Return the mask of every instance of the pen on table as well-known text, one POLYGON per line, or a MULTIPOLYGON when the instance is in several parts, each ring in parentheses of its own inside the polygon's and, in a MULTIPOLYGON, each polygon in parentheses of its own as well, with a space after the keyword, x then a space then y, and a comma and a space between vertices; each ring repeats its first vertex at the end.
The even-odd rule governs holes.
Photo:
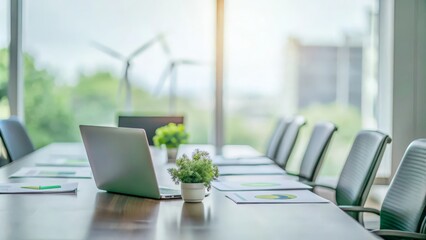
POLYGON ((41 190, 52 189, 61 188, 61 185, 51 185, 49 186, 23 186, 20 188, 30 189, 37 190, 41 190))

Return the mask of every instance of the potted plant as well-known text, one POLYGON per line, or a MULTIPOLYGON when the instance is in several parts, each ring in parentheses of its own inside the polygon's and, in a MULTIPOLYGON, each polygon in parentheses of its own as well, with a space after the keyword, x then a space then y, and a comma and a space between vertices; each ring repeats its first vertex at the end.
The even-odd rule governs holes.
POLYGON ((213 165, 213 164, 208 152, 204 151, 196 150, 194 152, 191 159, 185 154, 176 160, 176 164, 177 168, 172 168, 168 169, 168 171, 172 177, 172 180, 177 184, 181 183, 181 187, 182 197, 185 202, 200 202, 204 199, 205 195, 205 188, 210 191, 211 185, 211 181, 217 178, 219 174, 217 166, 213 165))
POLYGON ((157 129, 156 130, 156 134, 153 138, 154 145, 158 147, 165 145, 167 149, 167 152, 169 161, 175 161, 177 152, 177 147, 181 144, 188 143, 189 134, 185 130, 185 128, 183 124, 170 123, 157 129))

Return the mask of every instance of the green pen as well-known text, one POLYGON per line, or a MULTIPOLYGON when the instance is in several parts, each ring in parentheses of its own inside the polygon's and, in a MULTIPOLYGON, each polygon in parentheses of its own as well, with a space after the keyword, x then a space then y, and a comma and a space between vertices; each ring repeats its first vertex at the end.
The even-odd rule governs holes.
POLYGON ((51 185, 49 186, 23 186, 20 188, 30 189, 37 190, 41 190, 52 189, 61 188, 61 185, 51 185))

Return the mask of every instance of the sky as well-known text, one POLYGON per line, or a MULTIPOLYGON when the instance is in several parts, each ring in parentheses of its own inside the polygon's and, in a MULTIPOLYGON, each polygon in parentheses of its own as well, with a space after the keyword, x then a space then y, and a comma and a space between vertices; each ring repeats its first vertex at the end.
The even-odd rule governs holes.
MULTIPOLYGON (((142 44, 160 33, 164 33, 169 44, 173 57, 202 61, 202 65, 192 66, 182 66, 178 71, 178 94, 213 95, 214 90, 215 34, 215 0, 128 0, 122 1, 108 0, 24 0, 24 37, 23 50, 35 56, 40 67, 46 67, 55 74, 58 82, 74 85, 80 73, 90 73, 104 69, 121 76, 124 69, 123 62, 109 56, 93 47, 93 41, 98 42, 110 47, 123 55, 128 55, 142 44)), ((274 95, 282 93, 281 87, 285 74, 285 48, 288 37, 295 37, 306 43, 336 45, 342 42, 344 34, 365 35, 367 30, 367 12, 374 4, 376 0, 363 0, 357 1, 343 0, 225 0, 225 86, 229 93, 274 95)), ((136 57, 132 64, 130 79, 133 84, 143 86, 153 92, 168 61, 168 57, 162 50, 159 44, 154 44, 152 48, 136 57)), ((0 0, 0 48, 8 45, 8 0, 0 0)), ((162 94, 167 94, 167 83, 162 90, 162 94)))

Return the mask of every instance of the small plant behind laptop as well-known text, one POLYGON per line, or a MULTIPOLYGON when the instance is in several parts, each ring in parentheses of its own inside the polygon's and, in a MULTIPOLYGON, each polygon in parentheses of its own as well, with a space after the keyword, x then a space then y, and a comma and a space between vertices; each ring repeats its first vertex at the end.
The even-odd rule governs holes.
POLYGON ((165 145, 167 149, 168 157, 169 162, 174 162, 176 159, 178 145, 188 143, 189 134, 185 130, 185 126, 182 124, 169 123, 169 124, 156 129, 156 134, 153 138, 154 145, 158 147, 165 145))
POLYGON ((177 184, 181 183, 182 197, 185 202, 200 202, 204 199, 205 195, 205 189, 206 187, 209 191, 211 187, 211 182, 219 176, 219 174, 217 166, 213 164, 208 152, 196 149, 193 153, 191 159, 185 154, 181 157, 176 160, 177 168, 172 168, 168 169, 168 171, 172 177, 172 180, 177 184))

